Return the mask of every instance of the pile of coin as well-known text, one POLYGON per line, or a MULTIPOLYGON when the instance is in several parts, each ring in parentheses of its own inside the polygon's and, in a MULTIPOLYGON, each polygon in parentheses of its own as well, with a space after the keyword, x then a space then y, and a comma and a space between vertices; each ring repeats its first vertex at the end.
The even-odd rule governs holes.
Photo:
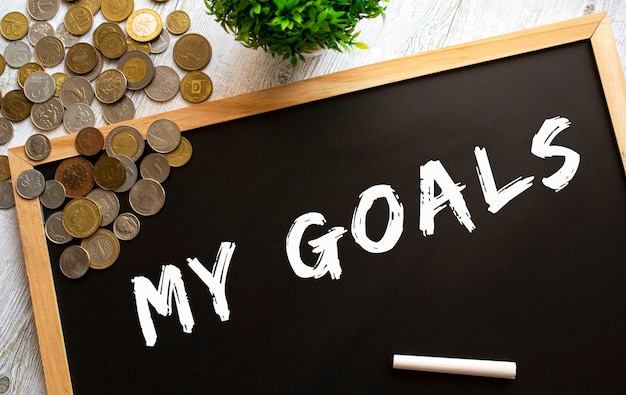
MULTIPOLYGON (((116 123, 135 118, 135 107, 127 92, 141 90, 152 100, 159 102, 170 100, 179 93, 188 102, 197 103, 207 100, 212 92, 212 81, 201 69, 207 66, 212 56, 210 41, 201 35, 187 32, 191 24, 190 16, 181 10, 172 11, 167 17, 165 24, 157 12, 149 8, 135 10, 133 1, 103 0, 82 0, 67 2, 67 10, 63 22, 55 29, 46 21, 54 17, 60 8, 60 0, 29 0, 27 10, 34 22, 30 24, 27 16, 19 12, 7 13, 0 21, 0 32, 9 42, 2 58, 0 54, 0 75, 6 64, 18 70, 18 88, 0 96, 0 108, 5 121, 18 122, 30 117, 33 125, 41 131, 53 130, 63 124, 68 133, 75 133, 84 128, 96 126, 93 104, 99 102, 105 122, 116 123), (164 52, 170 45, 170 34, 179 35, 173 49, 173 62, 185 72, 182 80, 172 67, 153 64, 150 55, 164 52), (95 26, 93 16, 100 12, 107 21, 95 26), (53 68, 62 64, 65 71, 48 74, 47 68, 53 68), (93 30, 92 43, 81 41, 82 37, 93 30), (116 62, 113 68, 104 68, 111 61, 116 62), (26 35, 31 46, 22 40, 26 35)), ((10 139, 0 123, 0 144, 6 144, 10 139)))
MULTIPOLYGON (((73 279, 83 276, 90 269, 104 269, 110 267, 117 259, 120 253, 120 241, 132 240, 139 233, 140 221, 136 214, 143 216, 151 216, 157 214, 165 204, 165 190, 161 184, 169 177, 171 168, 183 166, 191 159, 192 150, 190 142, 183 136, 175 123, 165 118, 152 122, 147 131, 147 140, 133 127, 124 125, 114 128, 105 140, 98 128, 88 127, 78 132, 75 142, 77 151, 83 155, 62 160, 56 168, 53 179, 46 180, 43 174, 35 168, 20 173, 16 182, 16 189, 19 195, 26 199, 38 198, 44 207, 53 211, 45 221, 45 233, 49 241, 56 244, 67 244, 78 238, 81 242, 67 247, 61 255, 59 264, 63 275, 73 279), (121 213, 118 194, 128 192, 129 204, 133 212, 121 213), (151 153, 146 152, 146 140, 151 153)), ((0 178, 2 174, 2 157, 0 157, 0 178)))

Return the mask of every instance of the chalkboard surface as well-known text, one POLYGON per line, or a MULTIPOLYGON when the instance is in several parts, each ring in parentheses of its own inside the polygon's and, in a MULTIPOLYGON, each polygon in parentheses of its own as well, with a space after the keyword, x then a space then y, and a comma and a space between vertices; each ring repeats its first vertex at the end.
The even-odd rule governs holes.
MULTIPOLYGON (((64 246, 48 245, 73 390, 75 394, 200 393, 461 393, 499 394, 623 392, 626 388, 624 353, 626 349, 626 204, 626 179, 591 42, 585 40, 372 88, 186 131, 194 151, 190 163, 174 170, 164 184, 167 204, 156 216, 142 217, 139 237, 122 243, 120 259, 109 269, 91 272, 77 281, 62 276, 57 263, 64 246), (519 373, 515 381, 393 370, 390 362, 395 353, 517 361, 519 373), (138 320, 138 277, 158 286, 165 270, 179 270, 193 320, 192 329, 179 323, 181 288, 171 301, 170 317, 149 309, 157 337, 151 345, 138 320), (188 263, 195 258, 212 273, 221 246, 232 252, 223 280, 229 315, 217 315, 210 290, 188 263), (318 259, 331 266, 306 278, 318 259), (307 224, 299 235, 297 230, 304 217, 325 219, 307 224), (556 174, 561 183, 556 186, 545 179, 556 174), (286 250, 291 242, 301 263, 286 250), (496 190, 486 190, 493 179, 496 190)), ((37 167, 50 179, 57 162, 37 167)), ((127 194, 118 194, 124 211, 130 211, 127 194)))

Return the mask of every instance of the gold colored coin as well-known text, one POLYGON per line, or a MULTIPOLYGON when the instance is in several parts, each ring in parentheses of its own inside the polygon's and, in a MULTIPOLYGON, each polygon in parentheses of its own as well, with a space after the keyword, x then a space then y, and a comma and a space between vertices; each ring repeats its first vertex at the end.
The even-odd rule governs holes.
POLYGON ((102 215, 99 207, 96 202, 88 198, 83 197, 79 197, 69 201, 64 208, 62 212, 62 224, 67 233, 76 238, 85 238, 94 234, 99 228, 102 222, 102 215))
POLYGON ((74 157, 63 160, 56 169, 54 178, 65 186, 66 192, 66 196, 72 198, 83 197, 89 192, 90 192, 94 185, 94 172, 93 165, 87 160, 81 157, 74 157))
POLYGON ((110 22, 105 22, 97 26, 93 33, 92 38, 93 44, 96 49, 101 50, 100 45, 102 38, 109 33, 114 32, 118 33, 124 36, 124 33, 120 26, 116 23, 110 22))
POLYGON ((181 10, 175 10, 168 15, 166 19, 166 27, 169 32, 176 35, 179 35, 184 33, 190 28, 191 22, 189 15, 185 11, 181 10))
POLYGON ((72 8, 76 6, 83 6, 89 10, 94 17, 100 10, 101 6, 101 0, 77 0, 68 5, 70 6, 68 7, 72 8))
POLYGON ((100 270, 110 267, 117 259, 120 253, 120 245, 119 240, 115 234, 108 230, 103 228, 100 228, 92 235, 82 240, 81 245, 88 253, 90 260, 90 268, 100 270))
POLYGON ((109 156, 104 156, 97 160, 94 166, 94 179, 97 185, 106 190, 113 190, 117 189, 123 185, 126 179, 126 170, 124 164, 117 158, 109 156))
POLYGON ((54 96, 59 98, 59 94, 61 86, 69 77, 68 75, 62 72, 58 72, 53 74, 52 75, 52 76, 55 82, 55 89, 54 96))
POLYGON ((104 56, 110 59, 116 59, 122 56, 126 52, 128 48, 126 38, 124 34, 114 31, 106 33, 99 41, 101 51, 104 56))
POLYGON ((101 11, 104 17, 108 20, 112 22, 119 22, 123 21, 128 18, 131 14, 134 8, 134 0, 102 0, 101 11))
POLYGON ((4 155, 0 155, 0 181, 8 180, 11 176, 9 163, 8 158, 8 156, 4 155))
POLYGON ((183 98, 189 102, 194 103, 199 103, 208 99, 212 92, 212 82, 209 76, 201 71, 191 71, 183 77, 180 83, 180 91, 183 98))
POLYGON ((160 15, 152 9, 140 9, 131 14, 128 18, 126 24, 128 35, 137 42, 148 42, 156 38, 161 33, 162 27, 162 21, 160 15))
POLYGON ((29 101, 22 90, 14 90, 7 93, 3 98, 1 104, 1 110, 4 117, 11 121, 18 122, 27 118, 30 114, 33 103, 29 101))
POLYGON ((70 8, 67 12, 64 19, 64 25, 68 32, 75 35, 82 35, 86 33, 90 30, 93 25, 93 16, 89 9, 83 6, 78 5, 70 8))
POLYGON ((192 146, 188 139, 181 136, 181 140, 179 144, 176 149, 171 152, 164 155, 167 161, 171 167, 180 167, 184 165, 191 159, 192 153, 192 146))
POLYGON ((23 90, 24 84, 27 78, 33 73, 41 71, 45 71, 45 68, 41 64, 34 62, 29 62, 19 68, 18 73, 18 84, 23 90))
POLYGON ((99 57, 94 47, 88 43, 80 42, 71 46, 67 52, 65 63, 66 67, 71 71, 77 74, 82 75, 92 71, 97 65, 99 57))
POLYGON ((6 62, 3 56, 0 53, 0 75, 2 75, 5 70, 6 66, 6 62))
POLYGON ((127 52, 136 51, 140 51, 148 55, 150 55, 151 51, 151 44, 148 42, 142 43, 135 40, 130 37, 126 37, 127 51, 127 52))
POLYGON ((174 60, 177 65, 187 71, 199 70, 205 67, 210 61, 212 54, 212 49, 208 40, 202 35, 195 33, 191 33, 181 36, 176 42, 173 50, 174 60))
POLYGON ((28 33, 29 25, 27 17, 23 13, 17 12, 10 12, 5 15, 0 22, 0 34, 8 40, 14 41, 15 40, 19 40, 24 37, 28 33))

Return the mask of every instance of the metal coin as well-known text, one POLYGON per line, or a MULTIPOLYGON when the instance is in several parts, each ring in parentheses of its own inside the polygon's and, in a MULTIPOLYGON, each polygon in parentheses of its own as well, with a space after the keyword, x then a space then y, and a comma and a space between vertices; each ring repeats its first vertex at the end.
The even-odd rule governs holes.
POLYGON ((133 39, 139 42, 148 42, 156 38, 160 33, 162 29, 162 21, 160 15, 155 11, 151 9, 141 9, 132 13, 128 18, 126 24, 126 29, 129 36, 133 39))
POLYGON ((46 70, 41 64, 34 62, 28 62, 20 67, 18 71, 18 84, 23 90, 26 79, 32 74, 36 72, 42 72, 46 70))
POLYGON ((66 130, 70 133, 76 133, 87 127, 95 127, 95 115, 92 109, 88 105, 81 103, 77 103, 69 106, 65 111, 63 117, 63 124, 66 130))
POLYGON ((51 151, 51 146, 50 141, 47 136, 38 133, 30 136, 26 141, 24 147, 25 153, 31 160, 38 161, 42 160, 48 157, 51 151))
POLYGON ((46 221, 44 227, 45 232, 47 239, 56 244, 65 244, 73 240, 73 237, 67 233, 62 224, 62 211, 57 211, 50 215, 46 221))
POLYGON ((145 53, 146 55, 150 55, 152 51, 151 50, 151 46, 150 42, 140 42, 135 40, 128 36, 126 38, 127 48, 127 52, 135 51, 139 51, 145 53))
POLYGON ((82 42, 78 42, 69 48, 66 55, 65 64, 68 70, 77 74, 82 75, 92 71, 96 66, 98 62, 98 55, 95 48, 90 44, 82 42))
POLYGON ((105 143, 105 150, 109 156, 119 155, 118 154, 127 156, 135 162, 140 158, 143 153, 145 146, 145 141, 139 131, 133 127, 124 125, 113 128, 107 137, 105 143))
POLYGON ((94 47, 99 50, 101 50, 101 42, 104 37, 109 33, 114 32, 119 34, 124 38, 124 33, 120 26, 116 23, 110 22, 105 22, 101 24, 94 30, 92 38, 94 47))
POLYGON ((155 75, 149 85, 144 88, 144 91, 149 98, 157 102, 161 102, 169 100, 175 97, 179 90, 180 86, 180 78, 175 70, 169 66, 162 65, 155 67, 155 75))
POLYGON ((40 130, 49 131, 57 128, 63 122, 64 109, 59 99, 54 96, 44 103, 37 103, 32 106, 30 118, 33 124, 40 130))
POLYGON ((75 146, 78 152, 82 155, 88 156, 92 156, 97 154, 103 150, 104 146, 104 138, 101 131, 94 127, 87 127, 80 130, 77 135, 75 139, 75 146))
POLYGON ((113 232, 120 240, 127 241, 131 240, 137 236, 139 232, 140 228, 140 221, 134 214, 130 213, 121 213, 115 220, 113 224, 113 232))
POLYGON ((101 270, 109 267, 118 259, 120 252, 120 246, 119 241, 115 235, 110 231, 101 227, 91 236, 82 240, 81 245, 89 254, 91 268, 101 270))
POLYGON ((22 41, 12 41, 6 46, 4 55, 6 63, 13 68, 19 68, 31 60, 31 50, 28 44, 22 41))
POLYGON ((106 190, 112 190, 120 187, 124 183, 126 175, 126 171, 122 162, 118 159, 111 156, 103 156, 98 159, 94 165, 94 180, 97 185, 106 190))
POLYGON ((0 155, 0 181, 8 180, 11 176, 9 163, 8 156, 4 155, 0 155))
POLYGON ((85 78, 89 81, 93 81, 97 76, 99 76, 102 71, 104 66, 103 57, 98 50, 96 52, 97 62, 95 67, 89 72, 84 74, 78 74, 66 68, 65 70, 70 77, 77 76, 81 76, 85 78))
POLYGON ((185 70, 191 71, 195 70, 199 70, 205 67, 210 61, 212 53, 212 49, 208 40, 202 35, 195 33, 192 33, 181 36, 174 45, 174 60, 177 65, 185 70))
POLYGON ((55 90, 55 82, 51 75, 43 71, 39 71, 31 74, 27 77, 24 86, 24 93, 29 100, 34 103, 42 103, 52 98, 55 90))
POLYGON ((64 107, 68 108, 70 106, 77 103, 81 103, 89 105, 94 101, 95 95, 92 87, 90 83, 85 77, 75 76, 67 79, 61 86, 59 92, 59 98, 64 107))
POLYGON ((69 77, 68 75, 62 72, 59 72, 52 74, 52 76, 55 81, 55 91, 54 95, 55 97, 59 97, 60 91, 60 89, 63 84, 69 77))
POLYGON ((117 59, 127 52, 128 46, 125 35, 124 34, 116 31, 111 31, 113 32, 109 32, 102 37, 99 42, 101 52, 106 58, 111 59, 117 59))
POLYGON ((19 12, 8 12, 0 21, 0 32, 5 39, 10 40, 19 40, 24 37, 27 33, 29 28, 28 20, 26 16, 19 12))
POLYGON ((52 67, 61 63, 65 56, 65 48, 63 42, 57 36, 51 36, 47 37, 44 37, 39 40, 35 46, 34 54, 36 61, 47 67, 52 67))
POLYGON ((127 81, 125 75, 120 71, 116 69, 110 69, 103 72, 95 81, 95 94, 97 99, 101 102, 107 104, 114 103, 123 97, 127 86, 127 81))
POLYGON ((112 22, 121 22, 128 18, 131 14, 134 8, 134 0, 127 0, 123 1, 117 0, 102 0, 101 8, 101 12, 104 17, 108 20, 112 22))
POLYGON ((65 47, 68 48, 74 45, 80 41, 80 36, 72 34, 67 30, 64 23, 61 23, 56 30, 56 36, 63 42, 65 47))
POLYGON ((59 262, 59 266, 62 273, 69 279, 77 279, 85 275, 90 266, 90 257, 88 252, 83 247, 76 245, 71 245, 64 250, 61 254, 59 262))
POLYGON ((54 178, 64 184, 66 192, 66 196, 71 198, 82 197, 86 195, 94 186, 93 169, 93 165, 87 160, 81 157, 76 157, 63 160, 56 169, 54 178))
POLYGON ((166 30, 162 29, 160 34, 154 39, 150 43, 150 50, 152 54, 156 54, 164 52, 169 46, 170 42, 170 38, 169 34, 166 30))
POLYGON ((68 6, 71 8, 77 6, 83 6, 87 8, 94 17, 100 10, 101 6, 101 0, 76 0, 78 1, 74 1, 68 6))
POLYGON ((64 203, 65 199, 65 188, 62 183, 56 180, 46 180, 44 192, 40 195, 40 203, 45 207, 49 209, 55 209, 60 207, 64 203))
POLYGON ((59 0, 48 0, 44 1, 40 0, 28 0, 27 9, 28 12, 31 17, 36 20, 49 20, 53 18, 57 13, 59 9, 59 0))
POLYGON ((65 230, 72 236, 78 238, 85 238, 94 234, 101 225, 102 217, 99 206, 91 199, 84 197, 79 197, 69 201, 65 206, 62 212, 62 223, 65 230))
POLYGON ((123 96, 120 100, 114 103, 110 104, 102 104, 102 113, 103 117, 107 123, 112 124, 121 122, 133 119, 135 115, 135 107, 133 102, 128 96, 123 96))
POLYGON ((0 209, 8 209, 14 206, 15 202, 14 198, 12 182, 9 180, 2 180, 0 183, 0 209))
POLYGON ((191 20, 189 16, 185 11, 181 10, 176 10, 167 15, 166 22, 166 28, 173 34, 179 35, 184 33, 190 28, 191 20))
POLYGON ((82 35, 86 33, 90 30, 93 25, 93 16, 90 10, 83 6, 78 5, 70 7, 66 13, 64 19, 64 24, 66 28, 71 34, 78 35, 82 35))
POLYGON ((184 137, 181 137, 181 141, 178 147, 173 151, 164 155, 171 167, 180 167, 184 165, 191 159, 192 153, 192 147, 190 141, 184 137))
POLYGON ((2 57, 1 53, 0 56, 0 75, 4 73, 6 66, 6 62, 3 55, 2 57))
POLYGON ((48 22, 42 21, 38 21, 33 23, 30 27, 28 31, 28 39, 31 44, 35 46, 41 38, 49 36, 54 36, 55 32, 53 27, 48 22))
POLYGON ((5 118, 0 117, 0 145, 6 144, 7 143, 12 139, 14 132, 12 123, 7 119, 5 118))
POLYGON ((128 157, 124 155, 114 155, 114 157, 120 160, 123 164, 125 168, 126 172, 126 178, 123 184, 117 188, 113 191, 119 193, 129 191, 135 183, 138 177, 138 172, 136 164, 128 157))
POLYGON ((212 92, 212 88, 213 86, 210 77, 201 71, 191 71, 182 78, 180 85, 181 96, 187 101, 191 103, 199 103, 208 99, 212 92))
POLYGON ((176 123, 168 119, 160 119, 155 121, 148 127, 147 136, 147 141, 149 145, 155 152, 162 153, 167 153, 172 151, 179 145, 181 137, 180 129, 176 123))
POLYGON ((165 191, 160 183, 151 179, 142 179, 137 181, 130 191, 129 196, 129 201, 131 206, 134 211, 143 216, 149 216, 154 215, 159 212, 164 205, 165 201, 165 191))
POLYGON ((154 76, 154 66, 149 56, 143 52, 134 50, 126 53, 118 60, 117 68, 123 72, 127 79, 127 87, 131 90, 138 90, 143 88, 150 83, 154 76))
POLYGON ((153 179, 158 182, 162 183, 168 178, 171 169, 169 164, 165 156, 159 153, 151 153, 144 157, 141 162, 140 167, 140 173, 143 178, 148 178, 153 179))
POLYGON ((2 99, 1 104, 1 111, 5 118, 11 121, 18 122, 26 119, 29 115, 33 104, 27 99, 22 90, 9 91, 2 99))
POLYGON ((19 174, 15 182, 15 187, 18 194, 25 199, 33 199, 42 194, 45 188, 45 179, 42 173, 35 169, 27 169, 19 174))
POLYGON ((115 220, 119 213, 120 207, 119 199, 114 192, 105 190, 100 188, 98 188, 91 191, 86 197, 91 199, 97 203, 101 211, 102 217, 102 221, 101 225, 102 227, 110 225, 115 220))

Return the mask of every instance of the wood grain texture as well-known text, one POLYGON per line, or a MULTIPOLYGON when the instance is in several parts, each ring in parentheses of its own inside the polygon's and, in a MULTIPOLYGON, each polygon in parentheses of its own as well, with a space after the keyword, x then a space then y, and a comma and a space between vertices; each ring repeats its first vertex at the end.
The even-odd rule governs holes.
MULTIPOLYGON (((355 51, 348 54, 329 52, 311 59, 295 68, 262 52, 247 49, 239 44, 206 14, 202 0, 171 0, 164 2, 145 0, 135 0, 135 8, 154 8, 163 16, 175 9, 184 9, 193 17, 190 32, 201 33, 210 39, 213 49, 213 60, 204 70, 213 79, 214 91, 210 101, 269 88, 318 76, 497 35, 581 16, 585 13, 607 11, 617 43, 622 66, 612 61, 608 68, 621 67, 624 72, 626 61, 626 3, 620 0, 600 1, 556 0, 552 1, 524 0, 504 2, 496 0, 443 0, 436 2, 421 0, 391 0, 385 20, 363 21, 361 39, 372 48, 366 51, 355 51)), ((3 307, 0 311, 0 375, 7 375, 12 380, 10 394, 38 394, 46 392, 35 328, 29 288, 15 210, 0 210, 0 298, 3 307)), ((144 117, 188 106, 180 96, 166 103, 152 102, 142 91, 129 93, 137 108, 137 117, 144 117)), ((0 154, 6 155, 9 148, 23 145, 27 138, 36 132, 29 119, 15 124, 15 135, 11 142, 0 147, 0 154)), ((17 88, 16 77, 17 71, 8 67, 0 77, 0 90, 4 93, 17 88)), ((175 68, 181 77, 185 73, 174 65, 171 51, 176 38, 172 35, 172 43, 165 53, 151 56, 155 64, 166 64, 175 68)), ((26 14, 26 0, 0 2, 0 15, 17 10, 26 14)), ((50 23, 55 27, 61 22, 67 6, 63 1, 60 11, 50 23)), ((101 107, 95 102, 94 109, 98 125, 105 125, 101 107)), ((61 127, 45 134, 50 137, 63 136, 67 133, 61 127)), ((8 41, 0 38, 0 53, 4 53, 8 41)), ((250 102, 242 105, 241 112, 259 104, 250 102)), ((107 62, 104 69, 115 67, 115 62, 107 62)), ((308 85, 313 92, 325 87, 308 85)), ((63 70, 61 65, 48 70, 54 72, 63 70)), ((99 13, 95 19, 98 24, 104 20, 99 13)), ((91 31, 82 39, 91 42, 91 31)), ((216 114, 221 114, 217 105, 216 114)))

